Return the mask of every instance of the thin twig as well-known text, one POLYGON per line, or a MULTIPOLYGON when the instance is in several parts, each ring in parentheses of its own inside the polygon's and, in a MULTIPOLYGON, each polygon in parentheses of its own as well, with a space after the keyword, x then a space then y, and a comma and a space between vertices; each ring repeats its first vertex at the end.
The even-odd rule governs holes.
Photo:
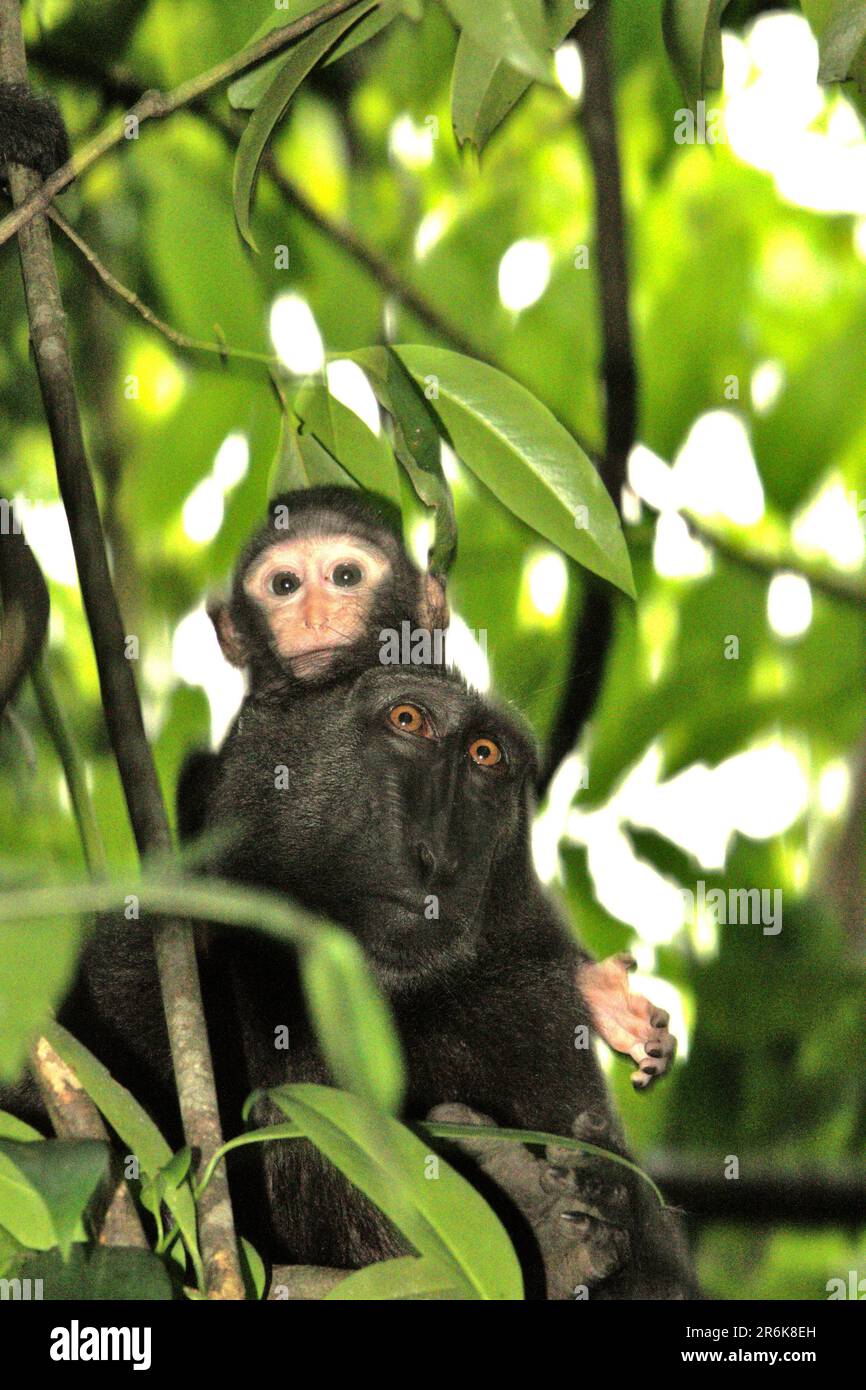
MULTIPOLYGON (((62 303, 47 218, 33 215, 21 221, 18 241, 31 336, 43 402, 53 444, 59 486, 72 537, 83 602, 93 640, 105 716, 139 850, 144 856, 167 851, 171 843, 167 815, 146 734, 131 665, 125 654, 124 632, 110 575, 102 527, 83 439, 62 303)), ((161 920, 154 925, 155 951, 186 1139, 204 1162, 221 1143, 218 1108, 191 927, 188 923, 161 920)), ((218 1174, 198 1209, 208 1292, 215 1297, 243 1298, 243 1288, 226 1181, 218 1174)), ((8 80, 27 84, 28 76, 18 0, 0 0, 0 68, 8 80)), ((14 205, 19 209, 39 191, 39 175, 10 163, 8 175, 14 205)))
POLYGON ((231 358, 260 363, 267 366, 280 366, 280 359, 275 355, 238 348, 223 342, 211 341, 194 338, 174 328, 158 316, 135 292, 125 285, 108 269, 94 250, 74 229, 54 205, 47 209, 47 214, 63 234, 78 250, 105 286, 132 309, 147 323, 178 348, 211 354, 224 359, 231 358))
POLYGON ((53 683, 43 660, 38 660, 31 671, 31 679, 42 718, 62 767, 73 813, 77 825, 86 867, 92 875, 101 876, 107 872, 107 862, 104 845, 87 782, 84 765, 73 734, 56 694, 53 683))
POLYGON ((194 103, 208 92, 269 57, 329 20, 352 9, 359 0, 327 0, 319 8, 287 25, 274 29, 255 43, 166 93, 155 90, 146 91, 130 110, 89 141, 41 185, 36 184, 0 224, 0 246, 17 233, 38 213, 43 212, 56 195, 128 136, 130 119, 134 119, 139 127, 150 119, 162 119, 194 103))

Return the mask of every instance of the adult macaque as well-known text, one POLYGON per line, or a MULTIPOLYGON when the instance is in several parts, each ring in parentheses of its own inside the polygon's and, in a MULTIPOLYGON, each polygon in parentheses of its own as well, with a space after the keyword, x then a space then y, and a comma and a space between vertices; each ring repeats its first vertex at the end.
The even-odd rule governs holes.
MULTIPOLYGON (((216 873, 290 895, 342 923, 359 939, 395 1013, 408 1065, 407 1119, 423 1119, 434 1106, 460 1104, 480 1121, 570 1134, 579 1115, 582 1138, 624 1152, 591 1042, 588 1011, 576 983, 578 953, 532 870, 529 833, 536 754, 522 727, 448 672, 377 667, 365 671, 346 690, 320 684, 298 693, 290 703, 250 699, 219 756, 204 823, 222 845, 210 866, 216 873)), ((671 1223, 644 1182, 617 1164, 554 1154, 540 1160, 518 1147, 482 1166, 521 1249, 532 1292, 568 1298, 579 1283, 599 1297, 684 1297, 692 1287, 671 1223)), ((213 932, 205 965, 206 1008, 213 1032, 218 1088, 233 1128, 242 1099, 251 1091, 295 1081, 328 1081, 298 986, 293 954, 285 945, 256 933, 227 929, 213 932), (274 1048, 275 1029, 289 1026, 290 1051, 274 1048)), ((247 1165, 261 1165, 245 1190, 234 1168, 239 1211, 267 1221, 247 1228, 258 1246, 274 1259, 351 1268, 398 1253, 403 1247, 386 1220, 308 1145, 292 1142, 247 1154, 247 1165)))
MULTIPOLYGON (((368 495, 349 488, 321 487, 279 495, 270 505, 268 523, 253 535, 236 565, 229 600, 212 601, 208 608, 223 652, 231 663, 248 671, 251 694, 286 696, 309 687, 348 680, 385 660, 383 633, 397 633, 408 622, 411 631, 440 636, 450 621, 442 578, 418 571, 399 540, 399 519, 368 495)), ((597 964, 585 956, 580 967, 580 986, 597 1031, 613 1049, 632 1057, 638 1067, 631 1080, 641 1090, 667 1071, 675 1052, 675 1041, 668 1031, 669 1016, 627 988, 631 957, 622 953, 597 964)), ((213 754, 195 753, 182 772, 179 805, 181 831, 187 838, 200 832, 214 764, 213 754)), ((436 640, 428 648, 439 662, 441 644, 436 640)))

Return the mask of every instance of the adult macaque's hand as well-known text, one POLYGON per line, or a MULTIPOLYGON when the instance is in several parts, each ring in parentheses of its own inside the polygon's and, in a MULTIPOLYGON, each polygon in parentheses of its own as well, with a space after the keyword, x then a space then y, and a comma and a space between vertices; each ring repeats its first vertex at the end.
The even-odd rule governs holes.
POLYGON ((676 1052, 676 1040, 669 1031, 669 1015, 642 996, 633 994, 629 990, 628 973, 635 968, 636 962, 630 953, 624 951, 599 962, 587 962, 578 970, 578 985, 589 1007, 594 1028, 613 1050, 630 1056, 639 1069, 630 1076, 635 1089, 642 1090, 669 1070, 676 1052))

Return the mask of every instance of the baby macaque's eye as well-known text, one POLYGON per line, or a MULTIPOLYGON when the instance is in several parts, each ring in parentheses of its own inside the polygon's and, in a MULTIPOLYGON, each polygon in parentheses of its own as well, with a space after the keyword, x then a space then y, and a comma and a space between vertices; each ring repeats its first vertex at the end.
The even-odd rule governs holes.
POLYGON ((348 588, 357 586, 363 579, 363 572, 360 566, 353 562, 343 562, 334 567, 331 577, 332 581, 336 586, 348 588))
POLYGON ((274 574, 269 581, 269 587, 272 593, 277 596, 284 596, 294 593, 301 585, 301 581, 298 575, 290 571, 282 571, 274 574))

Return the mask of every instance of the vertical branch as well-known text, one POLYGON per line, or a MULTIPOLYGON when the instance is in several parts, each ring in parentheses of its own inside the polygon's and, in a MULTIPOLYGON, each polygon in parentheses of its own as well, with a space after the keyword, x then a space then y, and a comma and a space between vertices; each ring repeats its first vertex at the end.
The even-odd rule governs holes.
MULTIPOLYGON (((169 826, 143 721, 132 670, 125 654, 124 633, 109 570, 101 522, 82 435, 62 303, 47 219, 39 213, 19 228, 19 251, 33 347, 42 396, 53 445, 59 486, 70 527, 83 600, 95 650, 103 707, 138 848, 143 855, 164 852, 170 845, 169 826)), ((154 926, 155 950, 187 1144, 206 1162, 221 1143, 217 1101, 190 924, 162 920, 154 926)), ((199 1214, 208 1293, 216 1297, 244 1297, 225 1173, 204 1194, 199 1214)), ((8 81, 27 83, 28 74, 17 0, 0 0, 0 68, 8 81)), ((21 166, 10 165, 8 171, 13 203, 18 209, 40 188, 39 176, 21 166)))
MULTIPOLYGON (((583 124, 595 184, 595 225, 594 254, 598 272, 602 350, 601 372, 605 402, 605 448, 599 471, 618 512, 621 508, 621 493, 637 427, 638 385, 631 333, 627 247, 608 29, 608 0, 598 0, 577 30, 584 66, 584 91, 583 124)), ((583 606, 574 635, 564 698, 553 724, 539 781, 539 794, 545 793, 560 763, 574 747, 599 695, 614 628, 614 597, 610 586, 589 575, 585 577, 583 606)))

